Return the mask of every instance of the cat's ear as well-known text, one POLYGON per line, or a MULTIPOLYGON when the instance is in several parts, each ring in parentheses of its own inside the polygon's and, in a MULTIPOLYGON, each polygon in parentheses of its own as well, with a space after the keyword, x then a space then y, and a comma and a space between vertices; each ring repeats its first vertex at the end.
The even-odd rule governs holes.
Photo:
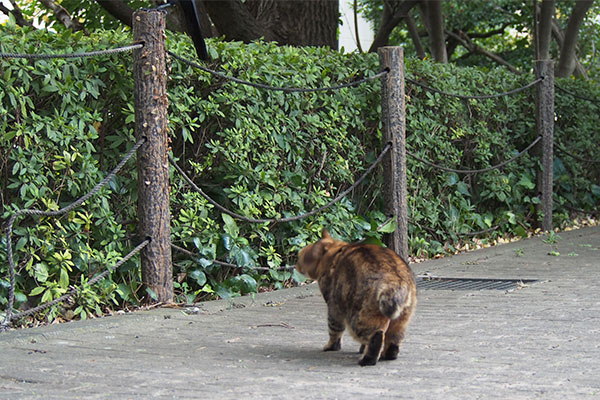
POLYGON ((310 256, 313 262, 316 261, 320 260, 322 256, 326 253, 326 247, 324 243, 320 241, 317 241, 313 246, 310 253, 310 256))
POLYGON ((321 238, 324 239, 331 239, 331 237, 328 231, 324 228, 322 231, 322 233, 321 238))

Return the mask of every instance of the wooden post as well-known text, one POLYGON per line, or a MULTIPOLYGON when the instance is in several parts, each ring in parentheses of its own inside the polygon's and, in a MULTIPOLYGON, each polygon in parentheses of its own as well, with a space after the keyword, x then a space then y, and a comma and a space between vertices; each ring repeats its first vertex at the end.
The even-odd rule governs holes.
POLYGON ((535 64, 536 78, 544 77, 540 83, 536 85, 536 124, 538 136, 542 136, 542 164, 541 179, 538 179, 538 189, 542 194, 542 199, 541 212, 543 213, 542 228, 545 231, 551 231, 553 227, 552 219, 553 215, 553 142, 554 120, 554 64, 552 60, 537 60, 535 64))
POLYGON ((173 273, 171 253, 170 230, 169 192, 167 128, 168 130, 165 49, 165 13, 154 10, 138 10, 133 15, 133 31, 134 41, 143 43, 144 47, 134 51, 134 84, 135 130, 137 139, 146 138, 146 143, 137 151, 138 181, 138 205, 139 233, 142 238, 150 238, 151 242, 141 251, 142 277, 144 285, 156 295, 155 301, 169 303, 173 301, 173 273))
POLYGON ((392 147, 383 161, 384 171, 384 184, 385 212, 388 217, 394 217, 397 224, 397 229, 385 238, 386 245, 408 262, 408 224, 407 201, 406 174, 405 121, 405 103, 403 49, 399 47, 383 47, 378 50, 381 69, 386 69, 390 72, 382 78, 382 108, 383 144, 391 143, 392 147))

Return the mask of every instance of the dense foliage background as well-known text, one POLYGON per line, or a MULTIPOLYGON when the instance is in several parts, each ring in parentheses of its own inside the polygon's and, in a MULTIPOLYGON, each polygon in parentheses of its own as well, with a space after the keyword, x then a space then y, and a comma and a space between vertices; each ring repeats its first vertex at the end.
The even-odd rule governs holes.
MULTIPOLYGON (((169 97, 171 152, 196 183, 221 204, 246 216, 260 218, 294 216, 325 204, 352 183, 371 164, 381 149, 380 116, 380 85, 376 81, 336 92, 297 94, 265 91, 227 82, 170 59, 169 97)), ((10 215, 18 208, 59 209, 87 192, 111 170, 134 143, 132 57, 129 53, 91 58, 41 61, 0 59, 0 184, 3 228, 10 215)), ((175 284, 179 301, 191 301, 217 296, 228 297, 291 284, 304 278, 282 267, 293 264, 297 250, 316 238, 324 226, 343 239, 379 238, 392 227, 382 213, 380 168, 347 198, 318 216, 287 224, 244 224, 218 212, 173 172, 171 177, 172 237, 174 249, 175 284)), ((33 305, 63 295, 70 285, 82 285, 85 289, 70 310, 82 318, 139 302, 142 297, 139 261, 135 258, 91 289, 85 282, 135 246, 137 179, 133 161, 107 187, 77 210, 61 218, 20 218, 15 226, 13 244, 18 265, 17 306, 33 305)), ((409 158, 410 253, 426 257, 453 250, 466 233, 500 226, 485 236, 492 239, 505 234, 525 236, 536 223, 533 210, 539 198, 535 190, 537 156, 532 152, 501 170, 469 176, 440 172, 409 158)), ((429 160, 454 168, 484 168, 512 157, 535 139, 534 90, 494 100, 466 101, 434 94, 407 83, 407 149, 429 160)), ((355 80, 378 72, 377 55, 344 55, 324 49, 283 47, 262 43, 245 44, 210 41, 211 67, 239 78, 279 86, 318 87, 355 80)), ((533 75, 516 76, 501 70, 466 68, 407 59, 407 76, 440 89, 456 93, 497 93, 532 82, 533 75)), ((51 34, 8 25, 0 30, 2 51, 31 53, 82 52, 130 44, 129 34, 99 31, 89 37, 68 31, 51 34)), ((600 199, 599 172, 591 163, 555 153, 556 226, 570 222, 569 208, 595 210, 600 199)), ((599 140, 600 115, 597 105, 556 91, 556 143, 568 151, 589 159, 598 158, 591 150, 599 140)), ((583 81, 559 80, 560 87, 591 98, 600 98, 599 88, 583 81)), ((4 235, 0 247, 0 302, 5 305, 8 282, 4 235)), ((186 56, 194 53, 188 38, 170 35, 167 46, 171 51, 186 56)), ((59 307, 50 310, 49 320, 65 312, 59 307)))

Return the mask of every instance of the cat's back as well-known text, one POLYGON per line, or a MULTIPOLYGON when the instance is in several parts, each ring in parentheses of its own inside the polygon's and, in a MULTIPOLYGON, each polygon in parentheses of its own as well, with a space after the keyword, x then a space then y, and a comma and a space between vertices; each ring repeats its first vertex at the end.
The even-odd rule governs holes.
POLYGON ((341 250, 335 262, 335 268, 338 273, 342 275, 353 274, 356 279, 364 279, 371 280, 381 278, 385 278, 386 281, 391 282, 398 280, 415 280, 412 272, 404 260, 392 250, 388 248, 371 244, 357 243, 355 244, 349 244, 341 250))

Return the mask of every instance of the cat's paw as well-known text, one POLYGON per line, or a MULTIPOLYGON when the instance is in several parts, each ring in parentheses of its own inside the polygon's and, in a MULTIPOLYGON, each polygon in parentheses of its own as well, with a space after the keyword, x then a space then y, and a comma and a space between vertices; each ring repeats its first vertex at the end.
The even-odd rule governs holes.
POLYGON ((341 340, 337 340, 337 341, 327 343, 323 348, 323 351, 339 351, 341 348, 341 340))
POLYGON ((394 360, 398 358, 399 350, 399 346, 395 344, 390 344, 385 352, 382 357, 383 360, 394 360))
POLYGON ((377 358, 365 356, 360 359, 358 363, 361 366, 372 366, 376 365, 377 362, 377 358))

